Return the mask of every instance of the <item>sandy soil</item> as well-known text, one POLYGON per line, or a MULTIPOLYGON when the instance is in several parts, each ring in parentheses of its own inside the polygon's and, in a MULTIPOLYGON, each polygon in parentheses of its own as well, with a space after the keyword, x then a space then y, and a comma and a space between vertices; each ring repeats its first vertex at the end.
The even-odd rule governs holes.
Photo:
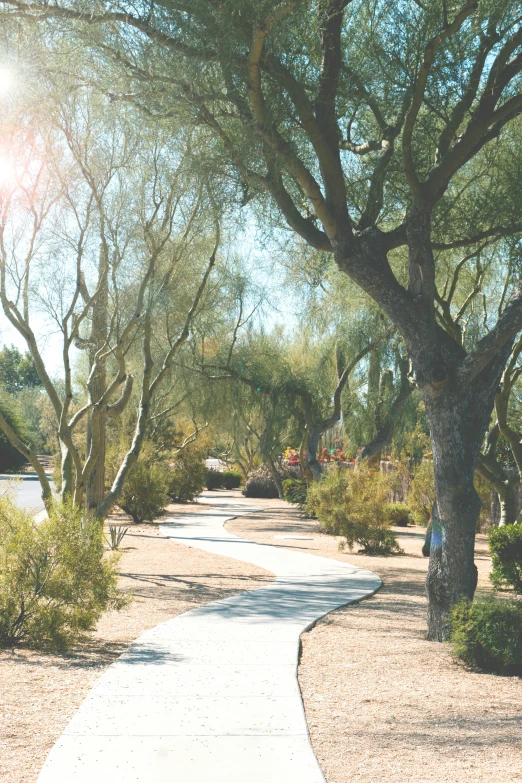
MULTIPOLYGON (((428 562, 420 555, 424 532, 421 528, 396 529, 404 555, 381 558, 338 552, 338 540, 320 533, 316 522, 303 518, 298 511, 279 500, 262 501, 266 512, 226 523, 227 529, 246 538, 345 561, 377 571, 385 585, 373 598, 332 613, 302 637, 303 649, 299 677, 313 746, 328 783, 462 783, 469 778, 476 783, 517 783, 522 782, 522 679, 472 673, 453 661, 446 645, 426 642, 424 582, 428 562), (310 535, 312 540, 283 540, 273 538, 278 535, 310 535)), ((490 563, 485 537, 478 536, 476 558, 479 574, 479 592, 488 591, 490 563)))
MULTIPOLYGON (((134 591, 135 599, 124 611, 108 613, 100 620, 96 632, 89 641, 80 645, 67 655, 45 654, 21 649, 10 652, 0 652, 0 780, 4 783, 34 783, 50 749, 97 678, 142 631, 199 605, 224 598, 235 593, 260 587, 274 577, 262 569, 227 558, 217 557, 169 540, 159 535, 158 523, 136 526, 121 514, 116 521, 129 524, 130 529, 122 544, 122 557, 120 564, 122 589, 134 591)), ((171 506, 169 514, 202 511, 202 505, 171 506)))
MULTIPOLYGON (((259 501, 267 511, 227 523, 228 530, 249 539, 363 565, 379 573, 386 584, 377 595, 361 604, 336 611, 303 636, 303 651, 299 675, 312 741, 328 783, 460 783, 468 777, 476 783, 522 783, 522 680, 473 673, 454 663, 446 647, 424 641, 425 609, 423 586, 427 563, 420 553, 424 532, 419 528, 397 529, 405 555, 388 558, 372 558, 337 551, 338 540, 320 533, 316 524, 282 501, 259 501), (275 540, 280 535, 310 535, 312 540, 275 540)), ((26 650, 0 654, 0 780, 9 783, 33 783, 50 748, 98 676, 142 630, 198 605, 265 584, 272 576, 254 567, 192 549, 160 537, 157 524, 130 527, 121 564, 122 588, 135 590, 135 602, 122 612, 105 615, 92 639, 66 656, 42 654, 26 650)), ((484 537, 478 539, 479 591, 488 590, 489 559, 484 537)), ((199 510, 197 506, 176 506, 177 513, 199 510)))

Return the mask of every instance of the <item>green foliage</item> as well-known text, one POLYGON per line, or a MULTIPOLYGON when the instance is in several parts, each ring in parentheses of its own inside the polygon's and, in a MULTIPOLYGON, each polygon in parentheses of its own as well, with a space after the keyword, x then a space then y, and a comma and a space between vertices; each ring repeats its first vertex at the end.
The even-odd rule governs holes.
POLYGON ((38 526, 34 524, 30 514, 18 508, 8 496, 0 497, 0 646, 4 647, 24 643, 32 646, 65 649, 91 630, 102 613, 107 609, 121 608, 127 601, 116 589, 118 576, 116 566, 118 556, 107 557, 104 553, 103 531, 100 523, 71 505, 55 505, 48 519, 38 526))
POLYGON ((108 542, 111 550, 117 550, 124 537, 128 531, 128 527, 124 527, 120 525, 115 525, 109 524, 109 535, 110 537, 108 542))
POLYGON ((239 488, 241 484, 242 477, 240 473, 232 470, 223 471, 222 475, 225 489, 230 490, 239 488))
POLYGON ((474 478, 474 487, 479 497, 481 504, 479 515, 476 522, 476 532, 483 532, 489 529, 490 522, 492 489, 490 484, 483 478, 479 474, 476 470, 474 478))
POLYGON ((0 386, 8 393, 13 395, 25 389, 31 389, 42 385, 40 380, 33 359, 27 351, 24 355, 14 346, 9 347, 5 346, 0 351, 0 386))
POLYGON ((257 470, 250 474, 246 482, 242 493, 247 497, 258 498, 279 498, 278 489, 269 469, 266 465, 262 465, 257 470))
POLYGON ((471 602, 466 599, 454 606, 451 615, 451 640, 454 655, 470 666, 489 672, 504 674, 522 674, 522 601, 509 601, 491 597, 487 600, 471 602))
POLYGON ((284 479, 283 481, 284 499, 290 503, 305 506, 307 497, 307 492, 308 488, 307 483, 304 479, 284 479))
POLYGON ((206 473, 206 486, 208 490, 215 490, 224 489, 225 483, 222 472, 212 469, 208 469, 206 473))
POLYGON ((216 490, 223 489, 230 490, 240 488, 242 477, 239 472, 231 470, 223 471, 218 471, 211 469, 207 470, 206 485, 208 490, 216 490))
MULTIPOLYGON (((15 399, 11 398, 5 394, 0 393, 0 413, 9 425, 22 441, 27 442, 29 437, 19 404, 15 399)), ((13 446, 4 433, 0 429, 0 472, 10 472, 18 470, 21 466, 27 462, 26 458, 13 446)))
POLYGON ((167 464, 161 461, 155 461, 151 459, 146 448, 137 463, 133 466, 125 483, 119 502, 120 507, 131 516, 134 522, 139 523, 146 521, 152 521, 159 516, 169 501, 170 472, 167 464))
POLYGON ((384 555, 401 552, 395 534, 389 529, 390 521, 385 509, 388 504, 390 488, 390 478, 379 471, 371 471, 364 465, 360 465, 357 470, 350 470, 335 468, 327 470, 322 480, 311 484, 307 496, 307 510, 319 519, 325 532, 335 535, 343 536, 349 549, 353 549, 356 543, 361 545, 363 554, 384 555))
POLYGON ((386 503, 383 509, 386 516, 388 517, 390 525, 395 526, 406 527, 411 521, 411 510, 407 504, 399 502, 386 503))
POLYGON ((407 499, 407 504, 411 512, 412 519, 415 524, 425 526, 429 524, 432 514, 432 508, 435 501, 435 495, 433 461, 430 459, 424 459, 414 468, 410 478, 407 499))
POLYGON ((489 546, 492 556, 492 566, 491 581, 497 589, 511 588, 518 594, 522 594, 522 525, 512 524, 501 527, 491 528, 489 532, 489 546))
POLYGON ((175 454, 170 465, 170 475, 168 493, 174 499, 185 502, 193 500, 205 488, 207 470, 205 465, 206 447, 196 441, 188 444, 175 454))

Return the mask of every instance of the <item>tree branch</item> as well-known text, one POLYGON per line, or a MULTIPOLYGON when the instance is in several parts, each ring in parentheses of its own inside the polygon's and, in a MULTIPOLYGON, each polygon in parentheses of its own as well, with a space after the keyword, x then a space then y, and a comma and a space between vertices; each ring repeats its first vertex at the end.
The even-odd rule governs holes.
POLYGON ((461 8, 454 20, 451 24, 445 27, 427 43, 424 52, 424 57, 413 90, 413 95, 410 107, 405 119, 402 141, 403 163, 406 179, 415 197, 422 201, 423 194, 416 172, 412 147, 413 133, 418 115, 423 102, 425 92, 429 75, 438 50, 442 43, 459 31, 467 18, 473 14, 477 6, 476 0, 469 0, 461 8))
POLYGON ((462 362, 458 372, 458 378, 461 385, 467 384, 483 370, 505 344, 514 339, 518 332, 522 330, 522 279, 515 286, 512 294, 502 314, 496 324, 486 336, 479 341, 475 347, 462 362))

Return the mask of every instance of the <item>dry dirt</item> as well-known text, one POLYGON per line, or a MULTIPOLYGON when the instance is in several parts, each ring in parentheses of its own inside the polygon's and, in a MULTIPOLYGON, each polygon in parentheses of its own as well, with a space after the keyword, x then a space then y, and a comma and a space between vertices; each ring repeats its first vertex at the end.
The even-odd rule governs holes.
MULTIPOLYGON (((96 632, 88 642, 80 645, 67 655, 47 654, 21 649, 11 652, 0 652, 0 782, 5 783, 34 783, 49 751, 97 678, 141 632, 159 623, 205 603, 225 598, 238 592, 255 589, 272 580, 272 575, 257 567, 224 557, 217 557, 172 541, 160 535, 157 523, 136 526, 121 514, 115 521, 129 525, 129 530, 121 546, 121 589, 134 591, 134 599, 130 606, 119 612, 108 613, 100 620, 96 632)), ((202 506, 192 504, 171 506, 169 515, 202 510, 202 506)))
MULTIPOLYGON (((320 533, 316 522, 303 518, 298 511, 278 500, 261 501, 265 512, 226 523, 227 530, 251 540, 282 546, 359 565, 379 573, 385 585, 374 597, 354 606, 335 611, 302 637, 303 647, 299 677, 312 743, 328 783, 462 783, 468 779, 476 783, 520 783, 522 779, 522 679, 472 673, 453 661, 446 645, 426 642, 424 583, 428 561, 421 554, 424 532, 422 528, 395 529, 405 554, 386 558, 338 552, 338 540, 320 533), (312 535, 313 540, 279 540, 274 535, 312 535)), ((484 536, 478 536, 476 558, 479 574, 479 593, 489 590, 490 561, 484 536)))
MULTIPOLYGON (((446 647, 424 641, 425 614, 424 581, 427 563, 420 553, 424 533, 420 528, 397 529, 404 555, 388 558, 373 558, 337 551, 338 540, 320 533, 317 524, 280 500, 260 501, 267 511, 227 523, 228 530, 249 539, 354 563, 378 572, 385 584, 377 595, 363 603, 333 612, 304 637, 299 677, 313 745, 328 783, 461 783, 468 778, 477 783, 522 783, 522 680, 473 673, 454 663, 446 647), (274 539, 276 534, 312 535, 311 541, 274 539)), ((142 630, 198 605, 265 584, 273 577, 260 569, 168 541, 159 535, 157 524, 130 527, 121 563, 122 588, 135 590, 135 602, 122 612, 105 615, 89 644, 83 644, 67 656, 46 655, 26 650, 0 654, 0 781, 7 783, 34 783, 48 751, 97 677, 142 630)), ((484 537, 478 538, 479 591, 487 590, 490 564, 484 537)), ((176 506, 177 514, 198 510, 198 506, 176 506)))

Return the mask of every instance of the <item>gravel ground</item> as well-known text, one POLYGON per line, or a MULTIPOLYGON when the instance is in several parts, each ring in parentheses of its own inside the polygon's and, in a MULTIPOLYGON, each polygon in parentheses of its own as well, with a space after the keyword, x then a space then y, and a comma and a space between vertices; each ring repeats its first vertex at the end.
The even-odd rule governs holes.
MULTIPOLYGON (((248 539, 349 562, 376 571, 384 581, 384 586, 375 596, 357 605, 334 611, 302 637, 303 647, 299 677, 312 743, 328 783, 461 783, 468 778, 477 783, 520 783, 522 777, 522 679, 472 673, 453 661, 446 645, 426 642, 424 582, 428 563, 420 554, 425 530, 419 528, 395 529, 405 554, 386 558, 338 552, 338 540, 320 533, 316 522, 303 518, 298 511, 279 500, 262 501, 266 512, 226 523, 227 529, 248 539), (312 540, 276 540, 275 535, 308 535, 312 540)), ((477 537, 476 560, 479 571, 479 592, 489 591, 490 560, 485 537, 477 537)))
MULTIPOLYGON (((383 590, 363 603, 333 612, 304 636, 299 675, 313 746, 329 783, 460 783, 470 777, 477 783, 522 783, 522 680, 473 673, 454 663, 445 646, 426 642, 424 584, 427 562, 420 554, 424 531, 418 528, 396 529, 405 554, 384 559, 339 552, 337 539, 320 533, 317 524, 279 500, 260 501, 266 511, 227 523, 228 530, 246 538, 354 563, 375 571, 385 580, 383 590), (275 539, 276 535, 308 535, 312 540, 275 539)), ((66 656, 43 654, 27 650, 0 653, 0 780, 9 783, 34 783, 50 748, 100 673, 145 629, 196 606, 265 584, 272 576, 255 567, 168 541, 159 535, 158 525, 131 526, 121 560, 121 587, 135 590, 135 600, 124 612, 104 615, 92 639, 66 656)), ((485 539, 478 537, 479 592, 488 590, 489 559, 485 539)), ((198 510, 198 505, 173 507, 176 514, 198 510)))
MULTIPOLYGON (((144 630, 202 604, 221 599, 242 591, 255 589, 272 580, 272 575, 257 567, 224 557, 217 557, 169 540, 160 535, 157 523, 136 526, 121 514, 115 521, 128 523, 130 529, 122 544, 123 555, 120 564, 122 589, 134 591, 135 598, 131 605, 119 613, 111 612, 102 617, 92 638, 66 655, 46 654, 20 649, 10 652, 0 652, 0 782, 5 783, 34 783, 49 751, 97 678, 123 651, 144 630)), ((203 510, 203 505, 172 506, 169 513, 185 513, 203 510)))

